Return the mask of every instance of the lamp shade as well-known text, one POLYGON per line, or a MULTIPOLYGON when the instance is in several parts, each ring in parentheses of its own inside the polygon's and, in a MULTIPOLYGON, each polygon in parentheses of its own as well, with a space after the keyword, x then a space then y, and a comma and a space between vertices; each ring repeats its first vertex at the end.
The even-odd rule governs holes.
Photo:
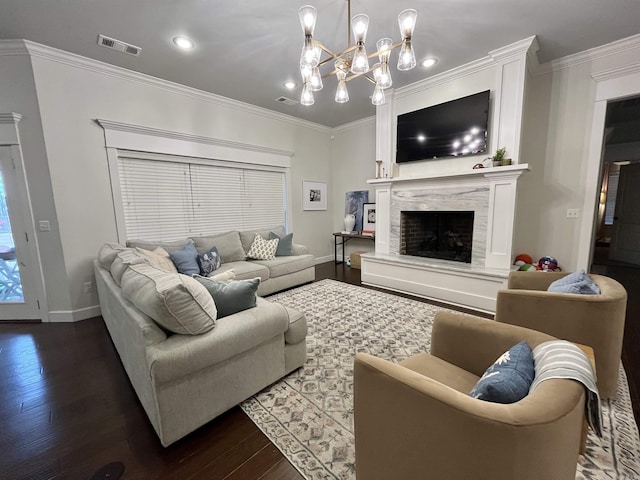
POLYGON ((416 66, 416 58, 410 38, 406 38, 408 39, 403 40, 399 55, 397 68, 402 71, 409 70, 416 66))
POLYGON ((387 63, 379 63, 373 66, 373 71, 374 77, 376 84, 383 89, 390 88, 392 85, 392 80, 388 65, 387 63))
POLYGON ((390 55, 393 42, 391 38, 383 38, 377 41, 376 46, 378 53, 379 60, 382 64, 388 62, 390 55))
POLYGON ((372 97, 372 104, 378 106, 376 105, 381 105, 385 103, 385 96, 383 88, 378 84, 376 84, 372 97))
POLYGON ((312 36, 314 31, 317 17, 317 10, 313 6, 307 5, 303 5, 298 11, 300 22, 305 36, 312 36))
POLYGON ((417 16, 417 11, 413 9, 406 9, 399 14, 398 19, 399 26, 401 35, 403 39, 411 38, 415 27, 417 16))
POLYGON ((302 90, 301 99, 301 104, 305 106, 309 106, 314 104, 314 97, 313 92, 309 83, 305 82, 302 90))

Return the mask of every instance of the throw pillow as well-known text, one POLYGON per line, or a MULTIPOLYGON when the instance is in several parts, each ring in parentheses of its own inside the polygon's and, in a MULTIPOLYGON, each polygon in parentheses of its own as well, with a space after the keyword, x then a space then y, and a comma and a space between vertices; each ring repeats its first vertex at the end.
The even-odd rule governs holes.
POLYGON ((193 277, 202 284, 210 294, 216 306, 218 319, 256 306, 256 294, 260 279, 258 278, 243 280, 217 281, 210 278, 198 276, 193 277))
POLYGON ((599 294, 601 293, 600 289, 586 273, 585 270, 579 270, 551 283, 546 291, 552 292, 561 293, 586 294, 599 294))
POLYGON ((469 394, 474 398, 497 403, 515 403, 527 395, 534 378, 534 364, 532 350, 526 342, 522 341, 501 355, 492 366, 487 369, 469 394))
POLYGON ((292 242, 293 232, 281 237, 273 231, 269 233, 269 240, 278 239, 278 243, 275 256, 289 256, 293 255, 292 250, 292 242))
POLYGON ((198 252, 203 253, 208 251, 214 246, 217 248, 223 264, 231 262, 243 261, 247 258, 241 242, 239 234, 236 230, 226 233, 212 236, 194 237, 192 239, 198 252))
POLYGON ((161 247, 157 247, 152 251, 138 247, 136 247, 136 251, 148 259, 150 264, 159 269, 169 272, 174 273, 179 273, 175 265, 171 259, 169 253, 165 249, 161 247))
POLYGON ((221 267, 221 260, 220 256, 216 247, 212 247, 209 251, 201 254, 197 254, 197 260, 200 270, 200 274, 204 276, 208 276, 214 271, 221 267))
POLYGON ((186 334, 195 335, 204 333, 214 328, 216 319, 216 306, 210 295, 202 285, 191 277, 177 273, 171 273, 160 270, 147 263, 130 266, 123 275, 122 282, 122 294, 138 308, 167 330, 179 334, 186 334))
POLYGON ((194 245, 190 243, 180 248, 170 252, 170 257, 179 272, 189 276, 200 273, 200 268, 197 261, 198 253, 194 245))
POLYGON ((279 240, 278 239, 268 240, 264 239, 261 235, 256 235, 252 245, 247 255, 248 258, 259 260, 274 260, 279 240))

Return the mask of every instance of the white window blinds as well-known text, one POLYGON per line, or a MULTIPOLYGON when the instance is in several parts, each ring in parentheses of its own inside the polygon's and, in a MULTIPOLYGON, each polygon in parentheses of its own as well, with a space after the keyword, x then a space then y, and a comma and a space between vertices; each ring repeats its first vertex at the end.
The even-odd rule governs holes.
POLYGON ((118 157, 118 166, 126 232, 126 238, 169 240, 193 236, 220 233, 228 231, 270 227, 286 224, 286 204, 285 175, 283 171, 255 169, 175 161, 118 157))

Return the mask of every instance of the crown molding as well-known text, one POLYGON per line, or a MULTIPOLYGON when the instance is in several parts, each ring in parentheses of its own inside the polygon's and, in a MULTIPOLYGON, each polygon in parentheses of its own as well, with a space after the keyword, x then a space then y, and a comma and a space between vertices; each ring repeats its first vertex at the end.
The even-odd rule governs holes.
POLYGON ((599 46, 571 55, 542 64, 536 73, 538 75, 545 74, 565 69, 585 63, 594 61, 600 58, 622 53, 626 51, 640 48, 640 33, 632 36, 603 45, 599 46))
POLYGON ((597 82, 605 81, 627 75, 634 74, 640 72, 640 63, 636 63, 609 70, 594 73, 590 76, 597 82))
POLYGON ((0 40, 0 55, 23 55, 27 54, 34 58, 42 59, 112 77, 142 84, 216 105, 241 111, 292 125, 313 129, 329 135, 332 129, 326 126, 260 107, 166 80, 106 63, 79 55, 27 40, 0 40))
POLYGON ((527 38, 498 49, 492 50, 487 56, 424 79, 404 87, 396 89, 396 98, 402 98, 434 87, 443 84, 478 73, 489 68, 495 67, 496 63, 508 61, 520 55, 533 55, 539 48, 535 35, 527 38))
POLYGON ((345 132, 345 131, 364 126, 367 126, 371 124, 375 125, 376 117, 372 116, 368 117, 362 119, 353 121, 333 128, 332 134, 340 134, 345 132))

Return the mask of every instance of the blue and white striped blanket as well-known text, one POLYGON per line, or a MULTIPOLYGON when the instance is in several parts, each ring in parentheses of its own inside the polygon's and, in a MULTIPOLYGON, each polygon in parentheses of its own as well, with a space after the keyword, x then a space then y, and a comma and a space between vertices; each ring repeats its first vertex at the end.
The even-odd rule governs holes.
POLYGON ((589 359, 581 349, 573 343, 562 340, 555 340, 542 343, 533 349, 535 375, 534 380, 530 388, 530 392, 539 384, 547 379, 560 378, 573 379, 583 384, 586 390, 586 417, 589 425, 598 436, 602 438, 602 420, 599 394, 596 384, 596 377, 589 359))

